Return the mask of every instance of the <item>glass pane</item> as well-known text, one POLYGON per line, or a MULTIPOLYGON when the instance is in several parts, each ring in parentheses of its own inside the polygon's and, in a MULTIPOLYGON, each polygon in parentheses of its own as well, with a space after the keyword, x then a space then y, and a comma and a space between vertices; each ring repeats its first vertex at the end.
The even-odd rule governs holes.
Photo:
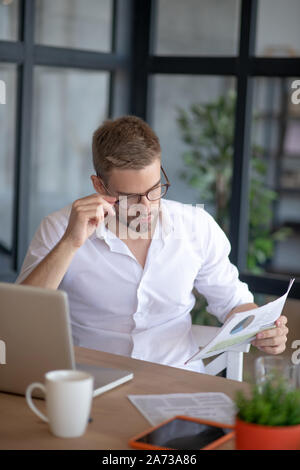
POLYGON ((48 45, 83 49, 87 49, 107 52, 111 50, 112 9, 112 0, 85 0, 84 2, 80 0, 36 0, 36 7, 35 39, 37 43, 48 45))
POLYGON ((299 0, 259 0, 258 6, 257 27, 257 31, 256 54, 260 56, 300 56, 300 30, 299 26, 300 12, 300 4, 299 0))
POLYGON ((294 80, 290 78, 255 78, 254 83, 254 99, 252 139, 252 154, 251 165, 249 227, 248 270, 254 273, 262 273, 266 272, 300 276, 300 108, 299 104, 293 104, 292 98, 294 90, 291 86, 294 80))
POLYGON ((19 0, 2 0, 0 3, 0 40, 17 40, 18 36, 18 20, 19 4, 19 0))
POLYGON ((0 143, 0 213, 0 246, 8 250, 12 248, 13 203, 14 173, 15 147, 15 132, 16 110, 16 66, 7 64, 0 64, 0 143))
MULTIPOLYGON (((230 186, 232 149, 235 101, 235 81, 233 77, 170 75, 156 75, 153 79, 153 96, 151 100, 154 104, 153 117, 153 127, 160 139, 162 148, 162 163, 171 182, 167 195, 168 199, 176 199, 186 203, 206 203, 222 219, 224 210, 218 209, 218 202, 216 198, 216 180, 220 178, 220 191, 223 186, 221 173, 230 186)), ((231 194, 227 193, 223 197, 223 201, 228 200, 231 194)))
MULTIPOLYGON (((236 83, 234 78, 218 76, 154 75, 153 80, 153 95, 150 102, 154 104, 152 126, 160 140, 162 151, 162 163, 171 184, 165 199, 175 200, 189 204, 204 204, 204 208, 213 215, 224 231, 228 234, 229 204, 231 193, 231 184, 236 83)), ((220 325, 214 316, 206 312, 207 301, 194 290, 197 301, 191 313, 193 323, 208 325, 220 325)))
POLYGON ((92 154, 91 145, 93 132, 107 116, 109 89, 109 72, 101 72, 59 69, 46 67, 37 67, 35 71, 34 89, 33 156, 31 172, 30 199, 30 239, 42 218, 52 212, 61 208, 79 198, 93 193, 94 189, 90 180, 90 175, 94 173, 92 162, 92 154))
POLYGON ((240 0, 226 0, 226 2, 222 2, 218 0, 201 1, 197 0, 189 0, 185 2, 181 0, 159 0, 157 11, 157 22, 154 52, 161 55, 236 55, 238 50, 239 21, 240 7, 240 0))

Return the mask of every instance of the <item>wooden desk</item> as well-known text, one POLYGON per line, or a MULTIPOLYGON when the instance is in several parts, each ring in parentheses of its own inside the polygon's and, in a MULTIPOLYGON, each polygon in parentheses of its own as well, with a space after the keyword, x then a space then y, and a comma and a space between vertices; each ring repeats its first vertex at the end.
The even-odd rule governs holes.
MULTIPOLYGON (((129 438, 151 426, 148 422, 132 404, 127 397, 128 394, 188 393, 201 392, 223 392, 232 398, 237 389, 249 390, 248 384, 171 367, 79 347, 75 347, 76 362, 83 362, 110 367, 121 368, 134 371, 134 378, 127 383, 94 398, 91 413, 94 422, 89 423, 86 433, 81 438, 60 438, 53 436, 49 430, 48 425, 38 418, 29 408, 24 397, 0 392, 0 449, 92 449, 130 449, 128 442, 129 438)), ((45 413, 45 400, 33 399, 40 410, 45 413)), ((225 447, 233 448, 233 442, 225 447)))

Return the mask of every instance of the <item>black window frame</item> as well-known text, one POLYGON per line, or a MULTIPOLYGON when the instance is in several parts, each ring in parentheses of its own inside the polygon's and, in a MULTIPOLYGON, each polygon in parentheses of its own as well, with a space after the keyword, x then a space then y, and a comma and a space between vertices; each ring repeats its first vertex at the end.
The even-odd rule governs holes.
MULTIPOLYGON (((281 275, 266 274, 257 276, 246 272, 246 255, 248 240, 248 207, 249 167, 250 163, 249 144, 251 131, 253 82, 254 77, 300 77, 300 58, 272 58, 255 56, 256 20, 259 0, 241 0, 240 19, 239 49, 237 56, 162 56, 153 54, 158 0, 113 0, 112 53, 102 53, 34 44, 34 20, 35 0, 21 0, 20 11, 20 30, 19 41, 0 41, 0 61, 18 64, 18 83, 15 172, 15 191, 12 266, 11 270, 0 270, 0 280, 14 280, 20 268, 28 246, 28 222, 29 194, 28 187, 30 163, 33 73, 35 65, 78 68, 109 71, 111 75, 110 86, 109 117, 125 114, 133 114, 141 117, 151 124, 152 118, 152 77, 156 74, 170 74, 229 76, 235 77, 237 85, 237 99, 235 121, 232 191, 230 211, 230 231, 229 236, 231 247, 230 259, 239 269, 240 279, 248 283, 250 289, 254 292, 278 296, 283 294, 288 284, 288 277, 281 275)), ((300 299, 300 279, 297 278, 289 294, 291 298, 300 299)), ((9 254, 2 253, 3 258, 9 254)))

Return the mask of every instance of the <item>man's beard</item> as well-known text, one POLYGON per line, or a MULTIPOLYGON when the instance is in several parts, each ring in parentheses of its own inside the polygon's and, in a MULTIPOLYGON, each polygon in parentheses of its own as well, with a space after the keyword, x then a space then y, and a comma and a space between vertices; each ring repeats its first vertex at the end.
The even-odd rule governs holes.
POLYGON ((119 231, 125 234, 126 238, 149 238, 153 234, 154 230, 157 220, 159 214, 160 204, 152 205, 150 212, 146 212, 141 206, 141 204, 137 204, 136 207, 130 206, 128 210, 129 211, 125 210, 121 207, 116 207, 116 220, 118 225, 119 231), (146 219, 150 216, 149 220, 146 219))

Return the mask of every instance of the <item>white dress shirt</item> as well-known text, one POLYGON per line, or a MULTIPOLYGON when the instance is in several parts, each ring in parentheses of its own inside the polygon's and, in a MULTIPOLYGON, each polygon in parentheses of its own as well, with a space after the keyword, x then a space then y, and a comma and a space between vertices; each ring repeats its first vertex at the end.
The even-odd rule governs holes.
MULTIPOLYGON (((70 308, 70 317, 73 340, 75 345, 127 356, 148 361, 200 372, 206 371, 201 359, 184 365, 185 361, 198 350, 191 329, 191 311, 196 300, 192 292, 194 286, 208 301, 207 310, 218 318, 222 323, 231 309, 243 303, 253 302, 253 296, 249 291, 247 285, 239 280, 237 268, 229 261, 230 243, 222 230, 210 214, 200 207, 162 199, 159 217, 143 269, 127 245, 102 223, 77 251, 58 288, 67 292, 70 308)), ((65 232, 71 209, 69 205, 43 219, 33 238, 16 282, 22 282, 57 243, 65 232)))

